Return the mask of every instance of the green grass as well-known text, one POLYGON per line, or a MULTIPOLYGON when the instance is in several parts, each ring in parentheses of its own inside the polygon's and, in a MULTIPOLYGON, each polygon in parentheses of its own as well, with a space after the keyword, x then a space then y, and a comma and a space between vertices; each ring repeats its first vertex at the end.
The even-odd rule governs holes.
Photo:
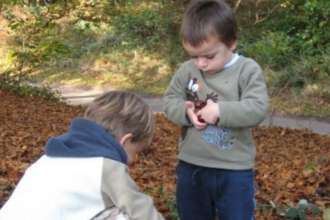
MULTIPOLYGON (((161 60, 155 60, 151 62, 148 57, 145 57, 134 60, 130 60, 130 62, 127 66, 123 64, 119 65, 110 65, 106 62, 96 62, 96 65, 92 68, 86 68, 84 71, 78 68, 74 69, 60 69, 56 68, 51 71, 53 72, 45 72, 37 74, 34 79, 40 81, 51 83, 59 82, 86 85, 111 85, 120 89, 124 89, 146 93, 159 94, 163 94, 167 87, 173 74, 172 69, 164 64, 161 60)), ((325 98, 320 97, 316 94, 304 94, 298 90, 288 89, 279 95, 273 92, 274 88, 269 88, 270 100, 270 112, 275 108, 275 111, 284 114, 290 114, 306 116, 323 117, 330 117, 330 102, 325 98)), ((276 88, 274 89, 278 90, 281 88, 276 88)))
POLYGON ((134 50, 133 51, 122 53, 110 53, 102 57, 96 58, 89 54, 90 59, 86 58, 82 58, 82 60, 72 61, 78 63, 76 67, 64 67, 63 63, 57 66, 53 66, 34 72, 33 76, 34 80, 51 83, 58 82, 81 84, 98 85, 110 84, 119 88, 138 91, 147 93, 160 94, 164 93, 173 73, 173 69, 165 63, 163 59, 155 58, 151 56, 147 56, 134 50), (88 61, 94 59, 92 62, 88 61))

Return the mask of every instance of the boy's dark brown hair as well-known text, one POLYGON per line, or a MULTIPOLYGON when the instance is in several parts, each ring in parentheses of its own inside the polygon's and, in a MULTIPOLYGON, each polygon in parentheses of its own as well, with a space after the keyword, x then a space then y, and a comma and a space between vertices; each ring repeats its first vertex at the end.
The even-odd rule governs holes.
POLYGON ((184 14, 182 19, 181 32, 181 38, 184 43, 188 43, 192 46, 196 47, 200 46, 203 42, 207 41, 209 37, 214 36, 218 37, 219 40, 227 46, 230 47, 237 39, 237 23, 233 12, 231 8, 225 3, 219 0, 196 0, 189 4, 184 14))

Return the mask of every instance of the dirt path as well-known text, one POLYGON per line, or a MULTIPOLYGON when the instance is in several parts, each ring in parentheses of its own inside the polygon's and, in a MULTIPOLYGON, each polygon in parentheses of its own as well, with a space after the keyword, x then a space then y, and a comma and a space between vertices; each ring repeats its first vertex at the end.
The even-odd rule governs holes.
MULTIPOLYGON (((272 117, 268 117, 259 125, 264 126, 276 126, 292 128, 299 129, 307 129, 312 131, 316 133, 330 135, 330 120, 327 118, 314 118, 304 117, 292 115, 286 115, 276 114, 272 117)), ((54 90, 58 90, 66 100, 68 104, 73 105, 80 105, 85 106, 90 102, 97 96, 103 92, 111 90, 116 88, 109 86, 87 86, 75 85, 59 84, 55 84, 51 86, 54 90)), ((160 95, 140 94, 146 103, 156 112, 163 112, 161 102, 162 98, 160 95)))

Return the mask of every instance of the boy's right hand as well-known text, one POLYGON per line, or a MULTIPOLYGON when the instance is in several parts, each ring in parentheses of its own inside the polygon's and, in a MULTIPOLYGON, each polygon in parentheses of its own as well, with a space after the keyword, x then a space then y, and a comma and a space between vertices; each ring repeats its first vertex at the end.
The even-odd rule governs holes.
POLYGON ((187 108, 186 112, 189 119, 196 129, 200 130, 204 129, 207 125, 207 123, 203 122, 202 122, 199 120, 197 115, 194 110, 195 110, 194 103, 190 101, 186 101, 186 106, 187 108))

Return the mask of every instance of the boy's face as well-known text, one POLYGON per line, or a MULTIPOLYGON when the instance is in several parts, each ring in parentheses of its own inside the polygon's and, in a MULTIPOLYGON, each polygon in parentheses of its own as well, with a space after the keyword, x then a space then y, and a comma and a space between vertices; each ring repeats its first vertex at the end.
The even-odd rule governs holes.
POLYGON ((123 147, 126 153, 128 158, 127 163, 129 165, 133 165, 136 154, 137 154, 142 151, 146 149, 151 143, 151 139, 145 139, 140 141, 132 143, 130 140, 125 143, 123 147))
POLYGON ((223 43, 219 41, 218 37, 211 36, 198 47, 194 47, 187 43, 183 42, 183 46, 187 52, 191 57, 194 60, 195 64, 203 73, 212 75, 222 70, 227 63, 230 62, 233 56, 233 51, 236 47, 237 43, 236 41, 229 47, 223 43))

